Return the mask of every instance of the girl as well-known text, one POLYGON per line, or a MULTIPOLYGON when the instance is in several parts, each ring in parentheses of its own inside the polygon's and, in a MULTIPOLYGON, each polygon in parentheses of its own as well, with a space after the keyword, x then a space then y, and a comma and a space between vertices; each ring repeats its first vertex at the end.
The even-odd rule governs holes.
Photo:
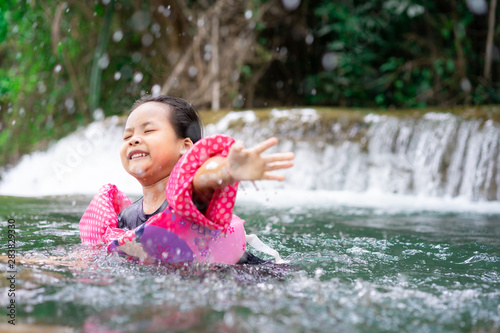
MULTIPOLYGON (((134 103, 126 123, 120 156, 124 169, 141 183, 143 190, 143 197, 129 206, 129 200, 120 192, 109 187, 105 190, 117 216, 105 222, 92 220, 97 210, 90 205, 80 222, 81 242, 97 243, 98 239, 106 242, 115 239, 112 248, 143 260, 149 255, 140 248, 131 249, 131 244, 138 244, 145 231, 145 222, 150 229, 161 224, 169 232, 167 239, 171 240, 178 236, 192 248, 198 249, 195 256, 198 260, 211 245, 215 250, 228 244, 234 245, 235 241, 218 236, 239 227, 244 234, 241 220, 231 214, 238 182, 244 180, 283 180, 284 176, 270 173, 270 171, 293 167, 293 153, 280 153, 262 156, 263 152, 277 143, 277 138, 271 138, 250 149, 245 149, 243 143, 224 136, 215 136, 202 139, 200 121, 197 112, 191 104, 180 98, 168 96, 153 97, 146 95, 134 103), (192 235, 181 235, 187 222, 192 235), (178 223, 170 223, 165 214, 173 221, 179 217, 178 223), (88 229, 97 227, 99 235, 88 229), (219 245, 213 242, 220 238, 219 245)), ((238 262, 260 261, 245 252, 238 262)), ((175 256, 170 249, 166 259, 188 260, 192 257, 175 256)), ((166 230, 153 229, 160 233, 166 230)))

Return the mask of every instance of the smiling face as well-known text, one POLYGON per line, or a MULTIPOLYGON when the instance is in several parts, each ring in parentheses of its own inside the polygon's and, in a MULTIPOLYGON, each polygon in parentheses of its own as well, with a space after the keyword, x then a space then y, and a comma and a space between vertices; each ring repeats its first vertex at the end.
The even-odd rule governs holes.
POLYGON ((192 143, 189 138, 178 138, 169 119, 170 108, 163 104, 156 102, 148 102, 139 106, 132 112, 127 120, 123 137, 123 143, 120 153, 122 164, 127 172, 133 176, 144 186, 152 185, 169 176, 173 168, 184 151, 191 147, 192 143))

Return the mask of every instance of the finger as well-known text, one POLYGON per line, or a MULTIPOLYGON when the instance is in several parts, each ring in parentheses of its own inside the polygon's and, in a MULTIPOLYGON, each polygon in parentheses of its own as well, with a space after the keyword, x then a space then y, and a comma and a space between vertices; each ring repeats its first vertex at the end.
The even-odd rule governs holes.
POLYGON ((256 145, 253 149, 254 150, 259 154, 260 154, 264 151, 277 144, 278 143, 278 139, 274 137, 272 137, 256 145))
POLYGON ((292 160, 294 159, 294 153, 290 152, 286 153, 279 153, 267 155, 262 157, 263 161, 267 163, 292 160))
POLYGON ((240 140, 238 140, 230 147, 236 151, 242 151, 244 148, 244 142, 240 140))
POLYGON ((264 172, 262 179, 269 180, 283 181, 285 178, 285 176, 280 174, 274 174, 266 172, 264 172))
POLYGON ((267 171, 271 171, 276 170, 285 169, 293 167, 294 163, 292 162, 288 162, 286 163, 275 163, 266 165, 265 170, 267 171))

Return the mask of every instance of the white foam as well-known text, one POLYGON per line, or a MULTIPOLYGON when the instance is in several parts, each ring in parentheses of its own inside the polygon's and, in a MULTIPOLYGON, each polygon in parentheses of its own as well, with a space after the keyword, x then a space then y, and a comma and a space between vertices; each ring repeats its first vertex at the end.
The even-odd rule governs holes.
POLYGON ((3 180, 0 184, 0 194, 15 196, 38 196, 68 194, 95 194, 102 185, 109 183, 116 184, 121 190, 134 194, 141 193, 141 188, 136 180, 125 172, 121 164, 119 153, 122 142, 121 138, 123 129, 117 125, 118 119, 114 118, 104 122, 94 122, 84 129, 76 132, 62 139, 52 146, 45 152, 36 152, 23 156, 21 160, 16 167, 6 172, 3 176, 3 180))
POLYGON ((445 121, 450 119, 454 117, 453 114, 449 113, 442 113, 428 112, 430 113, 426 113, 423 117, 424 119, 438 121, 445 121))
POLYGON ((386 116, 382 116, 370 113, 364 117, 364 121, 368 123, 378 123, 385 120, 387 118, 386 116))
POLYGON ((447 198, 441 198, 421 196, 405 195, 399 195, 384 193, 377 191, 361 192, 343 191, 325 191, 321 190, 309 191, 272 190, 266 189, 255 190, 252 185, 244 183, 245 189, 239 191, 237 199, 237 205, 257 205, 262 207, 262 209, 271 208, 290 208, 297 207, 322 208, 348 207, 367 208, 372 208, 391 213, 431 211, 436 212, 468 212, 485 214, 489 213, 496 214, 500 213, 500 202, 496 201, 486 202, 472 202, 463 197, 447 198))
MULTIPOLYGON (((500 213, 500 201, 485 201, 483 184, 491 182, 492 172, 481 173, 476 170, 489 170, 497 163, 489 152, 494 151, 499 139, 498 125, 489 123, 482 127, 476 122, 460 123, 456 121, 450 121, 428 124, 415 119, 415 124, 403 122, 387 116, 367 115, 364 121, 373 122, 366 137, 369 143, 364 149, 358 142, 346 140, 332 143, 326 142, 320 148, 308 141, 293 142, 284 138, 276 148, 279 152, 293 150, 296 155, 294 168, 276 172, 286 175, 286 182, 258 182, 261 191, 252 192, 253 185, 242 183, 246 189, 239 194, 238 201, 288 207, 297 205, 304 206, 333 207, 344 206, 380 208, 386 211, 442 211, 500 213), (458 141, 453 152, 444 185, 439 161, 445 150, 447 140, 458 141), (454 129, 458 129, 458 139, 453 136, 454 129), (478 192, 483 196, 474 196, 478 192)), ((112 183, 129 195, 140 195, 142 191, 139 183, 124 171, 119 158, 123 128, 116 118, 99 121, 60 140, 44 152, 37 152, 24 156, 16 167, 3 174, 3 180, 0 184, 0 195, 33 196, 76 194, 94 195, 103 184, 112 183)), ((207 125, 207 133, 224 133, 243 139, 246 143, 261 139, 256 132, 266 126, 256 117, 255 111, 229 112, 218 123, 207 125), (242 121, 249 126, 234 134, 231 125, 233 121, 242 121)), ((293 121, 299 119, 304 122, 315 121, 319 115, 315 109, 271 110, 273 118, 289 118, 293 121)), ((425 119, 444 119, 453 115, 439 116, 432 114, 425 119)))

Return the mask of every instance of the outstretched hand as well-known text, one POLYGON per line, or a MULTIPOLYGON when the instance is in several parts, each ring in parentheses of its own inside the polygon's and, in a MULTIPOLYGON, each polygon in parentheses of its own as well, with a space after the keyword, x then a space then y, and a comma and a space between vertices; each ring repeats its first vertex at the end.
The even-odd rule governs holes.
POLYGON ((293 161, 294 155, 292 152, 282 153, 278 153, 261 156, 262 153, 278 143, 278 139, 274 137, 261 142, 252 148, 245 148, 243 141, 237 141, 230 149, 227 159, 227 170, 232 179, 236 181, 251 180, 251 181, 264 179, 281 181, 285 179, 284 175, 269 173, 271 171, 289 168, 293 166, 293 161))

